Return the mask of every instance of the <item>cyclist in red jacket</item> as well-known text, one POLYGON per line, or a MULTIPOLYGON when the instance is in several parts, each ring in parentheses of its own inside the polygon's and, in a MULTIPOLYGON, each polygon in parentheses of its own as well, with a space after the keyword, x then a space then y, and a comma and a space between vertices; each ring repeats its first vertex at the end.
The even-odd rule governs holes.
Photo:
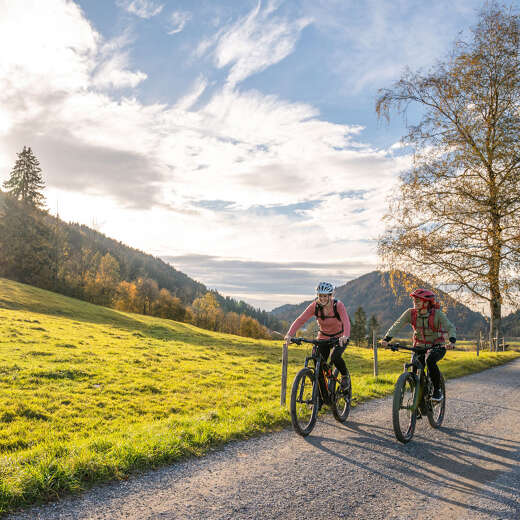
POLYGON ((417 288, 409 295, 413 300, 414 307, 406 310, 398 319, 387 332, 380 344, 385 348, 388 343, 404 325, 411 324, 413 331, 413 346, 428 346, 435 345, 437 346, 426 353, 426 362, 434 387, 433 399, 439 400, 443 397, 440 388, 440 372, 436 363, 446 355, 446 348, 450 349, 454 348, 456 340, 456 330, 436 301, 434 293, 428 290, 417 288), (446 347, 446 334, 450 340, 446 347))
MULTIPOLYGON (((316 317, 319 327, 318 340, 324 340, 322 344, 318 347, 323 358, 326 359, 331 355, 331 362, 338 368, 339 372, 343 375, 347 374, 347 369, 344 361, 341 357, 348 344, 350 333, 350 321, 344 304, 340 301, 333 298, 334 292, 334 286, 328 282, 320 282, 316 289, 317 297, 291 325, 285 337, 287 344, 299 329, 312 317, 316 317), (339 338, 339 343, 334 348, 330 353, 331 345, 327 342, 332 338, 339 338)), ((342 386, 349 384, 346 377, 345 382, 342 378, 342 386)))

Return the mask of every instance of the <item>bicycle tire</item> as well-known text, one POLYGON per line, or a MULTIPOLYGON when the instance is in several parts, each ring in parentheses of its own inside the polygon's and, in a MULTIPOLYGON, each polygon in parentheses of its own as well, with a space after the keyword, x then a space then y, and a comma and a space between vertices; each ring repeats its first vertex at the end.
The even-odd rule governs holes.
POLYGON ((315 425, 317 419, 319 392, 315 384, 315 376, 314 371, 310 368, 303 368, 297 374, 294 379, 291 392, 290 409, 291 420, 294 430, 300 435, 304 437, 310 434, 315 425))
POLYGON ((444 418, 445 412, 446 401, 445 382, 443 377, 441 373, 440 383, 440 387, 443 397, 441 401, 432 401, 430 396, 428 396, 427 414, 429 422, 432 428, 439 428, 442 424, 444 418))
POLYGON ((396 438, 403 443, 409 442, 413 437, 415 429, 417 417, 417 411, 412 408, 415 401, 415 395, 418 390, 416 377, 411 372, 404 372, 399 378, 396 383, 394 389, 392 416, 393 422, 393 427, 396 438), (406 403, 403 409, 403 400, 406 403))
POLYGON ((329 392, 331 396, 331 406, 334 418, 340 423, 344 423, 347 419, 351 409, 351 404, 352 390, 350 374, 347 368, 347 374, 341 377, 348 377, 348 387, 346 391, 342 391, 340 382, 337 379, 339 373, 338 369, 335 369, 333 374, 334 378, 330 380, 329 387, 329 392))

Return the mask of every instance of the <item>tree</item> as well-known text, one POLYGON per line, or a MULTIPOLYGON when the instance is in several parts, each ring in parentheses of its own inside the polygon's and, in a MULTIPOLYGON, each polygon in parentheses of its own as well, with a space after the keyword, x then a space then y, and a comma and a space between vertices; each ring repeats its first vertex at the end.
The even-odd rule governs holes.
POLYGON ((373 341, 372 340, 374 333, 377 338, 379 326, 379 323, 376 316, 372 315, 368 323, 368 335, 369 341, 373 341))
POLYGON ((4 197, 0 210, 0 275, 25 283, 48 289, 53 287, 55 278, 53 257, 52 236, 52 231, 45 223, 45 214, 39 210, 21 202, 9 195, 4 197))
POLYGON ((152 305, 155 300, 159 297, 159 288, 157 283, 155 280, 148 278, 139 278, 136 283, 137 293, 137 303, 139 311, 137 312, 144 314, 144 315, 151 314, 152 305))
POLYGON ((185 309, 182 305, 180 299, 171 295, 171 293, 166 289, 164 288, 160 290, 159 295, 152 305, 152 315, 182 322, 185 317, 186 313, 185 309))
POLYGON ((365 340, 367 331, 366 318, 366 314, 363 308, 360 306, 356 311, 354 316, 354 320, 352 324, 351 331, 351 337, 352 341, 358 345, 361 345, 364 340, 365 340))
POLYGON ((249 316, 242 314, 240 317, 240 335, 243 336, 250 337, 258 339, 269 339, 270 337, 268 332, 266 328, 260 324, 257 320, 249 316))
POLYGON ((222 332, 239 335, 240 329, 240 315, 232 311, 231 312, 225 313, 225 315, 222 327, 222 332))
POLYGON ((198 298, 193 301, 191 308, 194 318, 194 324, 203 328, 211 330, 216 330, 217 320, 220 308, 216 298, 214 294, 208 291, 205 295, 198 298))
POLYGON ((113 299, 120 281, 120 266, 116 259, 107 252, 101 259, 95 279, 95 284, 97 288, 97 303, 104 305, 109 306, 113 303, 113 299))
POLYGON ((18 199, 35 207, 43 207, 45 198, 41 191, 45 186, 42 177, 39 162, 33 153, 30 147, 24 146, 22 152, 17 154, 18 158, 10 174, 10 177, 3 185, 10 195, 18 199))
POLYGON ((114 307, 119 310, 138 313, 142 311, 138 301, 137 288, 135 284, 130 282, 121 281, 117 288, 116 293, 114 299, 114 307))
POLYGON ((518 268, 520 264, 520 23, 518 15, 491 2, 483 9, 469 41, 456 43, 450 56, 427 73, 406 71, 393 88, 380 90, 376 105, 378 116, 388 118, 392 109, 404 116, 412 104, 423 108, 425 113, 417 125, 409 125, 403 143, 414 147, 413 167, 401 176, 400 186, 391 203, 386 219, 388 226, 379 243, 379 252, 384 263, 391 271, 410 271, 431 283, 470 299, 488 300, 495 331, 500 330, 501 310, 504 299, 518 307, 518 268))

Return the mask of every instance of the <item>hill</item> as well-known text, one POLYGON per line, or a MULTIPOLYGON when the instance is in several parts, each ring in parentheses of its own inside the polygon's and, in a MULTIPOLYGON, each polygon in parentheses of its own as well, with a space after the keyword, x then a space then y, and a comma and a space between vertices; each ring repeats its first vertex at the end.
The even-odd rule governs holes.
MULTIPOLYGON (((362 306, 368 317, 375 315, 380 325, 380 334, 384 333, 405 309, 410 307, 410 300, 405 289, 401 284, 396 286, 397 296, 389 285, 389 274, 378 271, 373 271, 336 288, 336 297, 344 303, 351 319, 358 307, 362 306)), ((456 325, 459 336, 476 336, 480 329, 485 330, 486 324, 482 315, 457 302, 447 294, 441 292, 443 300, 449 304, 444 307, 450 320, 456 325)), ((301 313, 312 300, 309 300, 296 305, 285 305, 270 311, 278 318, 291 322, 301 313)), ((417 280, 417 286, 428 287, 427 283, 417 280)))
POLYGON ((516 337, 520 337, 520 310, 515 312, 514 312, 503 318, 502 323, 503 330, 505 335, 510 336, 516 337))
MULTIPOLYGON (((150 301, 159 298, 159 289, 166 289, 171 296, 178 299, 178 306, 189 307, 196 299, 210 291, 204 284, 194 280, 161 259, 126 245, 84 225, 66 222, 43 211, 28 207, 8 197, 0 189, 0 276, 26 283, 98 304, 113 306, 116 300, 125 302, 119 307, 139 313, 139 307, 128 303, 136 289, 127 284, 135 284, 140 278, 143 282, 136 290, 141 290, 141 300, 148 300, 141 303, 141 308, 151 307, 150 301)), ((244 302, 223 296, 212 290, 221 310, 225 313, 234 313, 251 317, 270 329, 278 329, 282 327, 276 317, 244 302)), ((172 313, 173 319, 183 319, 185 312, 182 308, 172 313)))

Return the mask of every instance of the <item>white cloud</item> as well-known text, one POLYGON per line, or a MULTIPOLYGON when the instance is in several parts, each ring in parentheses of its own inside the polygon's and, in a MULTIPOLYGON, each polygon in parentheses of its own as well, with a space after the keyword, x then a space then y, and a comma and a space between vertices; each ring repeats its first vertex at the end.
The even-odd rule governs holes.
POLYGON ((135 72, 128 70, 128 53, 117 53, 104 62, 98 69, 93 79, 93 84, 97 87, 111 87, 115 88, 134 87, 147 78, 146 74, 140 71, 135 72))
POLYGON ((120 35, 101 44, 98 51, 97 66, 92 79, 94 86, 101 88, 133 88, 146 79, 147 75, 140 71, 131 71, 128 48, 133 42, 132 36, 127 30, 120 35))
MULTIPOLYGON (((262 4, 260 0, 256 7, 246 16, 238 21, 229 28, 219 33, 217 47, 215 51, 216 65, 220 68, 231 65, 231 69, 228 78, 229 85, 233 86, 253 74, 261 71, 273 64, 280 62, 293 51, 300 33, 312 20, 308 18, 298 18, 294 20, 275 15, 278 6, 269 1, 266 8, 262 9, 262 4)), ((199 53, 204 51, 210 42, 206 42, 206 46, 199 49, 199 53)))
MULTIPOLYGON (((231 64, 228 86, 208 92, 208 80, 200 75, 186 96, 171 104, 145 104, 133 97, 124 97, 106 87, 134 87, 146 77, 142 72, 132 69, 127 49, 131 42, 129 33, 105 42, 74 3, 64 0, 49 0, 44 3, 35 0, 27 13, 27 4, 13 3, 7 11, 0 2, 0 111, 1 117, 0 166, 12 164, 23 144, 32 146, 41 163, 51 196, 59 198, 62 218, 91 224, 93 211, 107 234, 124 242, 157 255, 195 253, 235 258, 239 249, 251 258, 268 261, 277 256, 288 262, 324 256, 323 241, 329 262, 355 257, 372 266, 373 244, 364 242, 368 229, 378 229, 377 217, 383 212, 385 187, 390 184, 407 159, 361 144, 361 126, 333 123, 320 119, 319 111, 309 104, 292 102, 255 91, 240 92, 230 86, 280 60, 293 50, 300 31, 308 19, 289 21, 276 16, 276 4, 258 8, 218 37, 217 52, 221 64, 231 64), (295 204, 318 200, 312 208, 299 210, 299 219, 273 211, 261 218, 254 208, 295 204), (228 213, 197 206, 200 200, 222 200, 233 202, 228 213), (364 200, 347 199, 338 194, 349 190, 365 190, 364 200), (210 99, 203 106, 200 102, 203 94, 210 99)), ((1 168, 0 174, 5 180, 8 170, 1 168)))
POLYGON ((184 28, 186 24, 191 18, 191 13, 187 12, 183 12, 177 11, 179 12, 174 12, 170 15, 169 20, 169 24, 170 28, 168 32, 169 35, 175 34, 181 32, 184 28))
POLYGON ((37 0, 28 0, 23 2, 3 2, 0 6, 0 78, 2 82, 0 90, 4 96, 22 89, 34 92, 45 92, 49 87, 53 90, 66 90, 86 88, 89 82, 89 75, 94 65, 94 56, 97 50, 100 36, 83 16, 77 5, 71 2, 65 2, 58 0, 47 0, 44 5, 37 0))
POLYGON ((190 91, 178 101, 176 102, 175 107, 178 110, 189 110, 198 100, 205 90, 208 84, 207 79, 206 81, 201 75, 195 82, 190 91))
POLYGON ((164 6, 163 4, 159 4, 150 0, 118 0, 116 4, 123 8, 129 12, 139 17, 147 19, 157 15, 161 12, 164 6))
POLYGON ((430 3, 405 0, 398 2, 385 2, 370 0, 353 7, 351 2, 345 2, 341 0, 305 0, 303 10, 307 16, 314 18, 316 28, 321 31, 327 41, 334 41, 329 57, 329 67, 344 79, 345 90, 352 94, 393 81, 402 73, 404 63, 412 69, 427 68, 444 55, 449 45, 460 36, 460 20, 462 16, 466 22, 472 20, 483 3, 473 0, 462 0, 455 2, 448 0, 440 0, 430 3))

